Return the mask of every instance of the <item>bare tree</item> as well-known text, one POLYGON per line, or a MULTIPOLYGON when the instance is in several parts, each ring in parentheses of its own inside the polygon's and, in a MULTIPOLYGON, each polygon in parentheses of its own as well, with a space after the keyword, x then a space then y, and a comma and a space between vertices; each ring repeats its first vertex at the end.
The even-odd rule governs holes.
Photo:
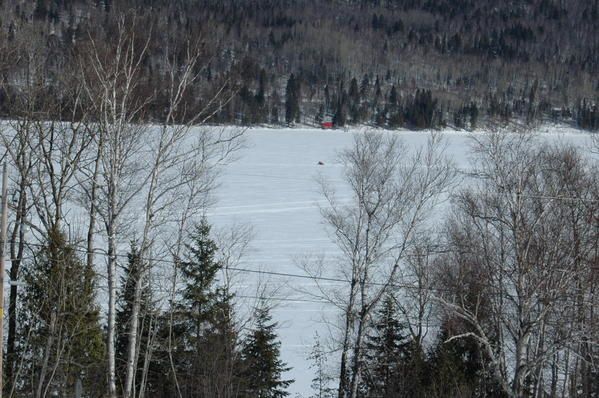
POLYGON ((496 379, 506 394, 513 397, 555 395, 570 395, 567 391, 558 392, 559 384, 572 378, 572 362, 586 361, 580 353, 581 344, 589 344, 588 309, 588 267, 596 247, 596 208, 593 187, 597 185, 582 158, 571 148, 538 147, 538 143, 531 133, 494 131, 477 140, 474 149, 477 159, 474 184, 456 198, 456 209, 449 238, 452 249, 453 272, 462 275, 461 283, 467 284, 466 276, 471 272, 476 274, 482 287, 476 296, 446 293, 437 298, 444 307, 470 325, 470 330, 449 339, 472 338, 477 342, 489 360, 496 379))
POLYGON ((99 176, 99 183, 93 180, 92 185, 94 190, 101 186, 93 205, 103 221, 108 243, 107 273, 108 289, 107 366, 108 395, 112 398, 116 397, 115 358, 115 329, 116 289, 117 235, 122 222, 123 211, 143 186, 139 181, 139 173, 144 166, 139 159, 144 137, 144 126, 134 124, 142 118, 144 107, 149 99, 135 97, 142 63, 150 38, 140 39, 127 28, 125 18, 119 21, 116 42, 112 43, 112 48, 99 48, 95 40, 91 39, 91 49, 85 58, 81 60, 81 69, 85 72, 84 79, 87 96, 97 118, 96 127, 100 142, 98 153, 100 161, 100 172, 94 171, 94 177, 99 176))
MULTIPOLYGON (((373 133, 356 134, 353 147, 341 153, 341 160, 345 168, 345 181, 350 191, 351 199, 350 203, 341 203, 328 183, 324 180, 321 185, 328 206, 322 209, 322 215, 341 254, 338 260, 334 263, 337 276, 347 280, 349 285, 332 292, 329 286, 319 286, 319 296, 335 304, 342 312, 342 318, 340 352, 339 397, 356 397, 361 378, 364 339, 372 312, 385 293, 394 285, 408 253, 413 249, 419 234, 426 226, 426 220, 432 207, 440 200, 451 184, 455 173, 443 154, 443 144, 439 135, 431 134, 426 147, 411 153, 396 136, 373 133)), ((322 276, 324 263, 303 267, 313 276, 322 276)))
MULTIPOLYGON (((103 221, 108 242, 108 295, 109 299, 108 334, 109 390, 111 397, 116 393, 114 370, 114 308, 117 243, 129 207, 135 202, 142 210, 136 219, 141 219, 137 230, 140 238, 140 256, 144 265, 152 264, 146 261, 158 230, 166 224, 177 224, 180 231, 184 230, 189 216, 197 211, 196 207, 203 207, 210 191, 214 186, 219 167, 230 159, 231 154, 241 147, 243 131, 232 129, 197 130, 196 124, 205 122, 211 114, 201 111, 193 115, 187 114, 185 99, 201 72, 200 62, 202 53, 198 47, 188 46, 183 64, 175 63, 175 57, 167 53, 165 60, 168 79, 166 113, 161 125, 157 128, 142 124, 145 109, 153 100, 153 95, 139 90, 143 65, 149 44, 150 35, 138 37, 135 19, 128 21, 122 18, 118 26, 116 42, 109 49, 98 48, 96 41, 92 38, 87 62, 89 71, 86 75, 86 89, 98 120, 95 125, 99 139, 97 143, 99 161, 88 174, 89 182, 86 192, 90 210, 95 210, 103 221), (177 206, 182 200, 186 202, 181 219, 176 220, 177 206)), ((149 270, 144 267, 136 284, 128 340, 128 349, 124 395, 128 397, 134 395, 138 353, 138 326, 142 284, 149 270)), ((93 227, 93 213, 90 213, 90 232, 93 227)), ((221 91, 217 93, 225 103, 227 99, 221 91)))

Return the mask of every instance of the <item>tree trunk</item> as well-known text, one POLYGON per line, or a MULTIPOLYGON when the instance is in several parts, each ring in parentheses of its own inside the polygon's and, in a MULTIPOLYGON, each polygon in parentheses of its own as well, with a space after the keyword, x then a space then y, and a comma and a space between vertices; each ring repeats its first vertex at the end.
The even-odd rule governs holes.
MULTIPOLYGON (((10 278, 11 282, 17 282, 19 277, 19 271, 24 249, 24 231, 23 226, 25 217, 26 197, 25 187, 22 185, 19 197, 19 201, 14 228, 12 233, 10 246, 11 260, 10 278), (18 243, 17 240, 17 233, 18 235, 18 243)), ((9 320, 7 341, 6 366, 6 379, 7 391, 11 390, 14 382, 15 354, 16 349, 17 315, 16 311, 17 307, 18 287, 15 283, 10 286, 9 307, 9 320)))
POLYGON ((364 327, 366 320, 366 315, 367 313, 366 308, 363 308, 361 312, 358 327, 354 349, 354 355, 352 367, 352 376, 350 388, 350 398, 358 398, 358 389, 360 382, 361 373, 362 367, 361 359, 362 351, 362 344, 364 332, 364 327))
POLYGON ((54 335, 56 326, 56 313, 53 311, 51 315, 50 325, 46 339, 46 345, 43 359, 36 390, 35 398, 41 398, 42 396, 43 390, 46 374, 48 371, 50 353, 51 351, 54 339, 54 335))
POLYGON ((109 293, 108 314, 107 346, 108 376, 108 390, 109 398, 116 398, 115 356, 116 310, 116 247, 114 225, 110 223, 108 234, 108 262, 107 266, 108 276, 108 289, 109 293))

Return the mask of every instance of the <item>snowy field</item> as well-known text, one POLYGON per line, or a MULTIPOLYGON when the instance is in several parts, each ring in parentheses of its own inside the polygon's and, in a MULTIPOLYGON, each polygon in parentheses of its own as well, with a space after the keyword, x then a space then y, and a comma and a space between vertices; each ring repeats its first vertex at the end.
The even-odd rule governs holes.
MULTIPOLYGON (((292 276, 266 274, 271 273, 302 275, 303 271, 298 266, 298 259, 313 255, 325 255, 325 260, 334 257, 336 252, 321 221, 319 206, 324 204, 316 179, 321 174, 334 184, 340 197, 347 194, 341 179, 342 168, 337 159, 338 152, 352 144, 352 133, 359 133, 364 130, 346 131, 325 131, 317 129, 250 129, 247 133, 248 147, 239 154, 239 159, 226 168, 216 195, 217 202, 208 214, 210 222, 219 227, 242 225, 252 225, 254 236, 249 250, 242 260, 240 268, 264 271, 263 275, 241 271, 237 278, 240 294, 249 297, 255 294, 258 281, 269 286, 275 306, 274 317, 279 323, 279 335, 282 342, 282 358, 292 369, 285 376, 296 380, 290 388, 291 396, 309 397, 313 372, 307 359, 313 343, 315 330, 325 340, 330 335, 323 317, 334 322, 336 314, 332 306, 316 301, 302 290, 310 289, 310 280, 292 276)), ((469 149, 472 137, 483 133, 458 132, 451 130, 442 133, 446 141, 448 155, 461 170, 469 169, 469 149)), ((583 151, 590 152, 590 135, 578 131, 560 127, 540 128, 542 141, 579 145, 583 151)), ((429 133, 400 131, 386 134, 399 134, 404 143, 411 148, 418 148, 426 143, 429 133)), ((331 357, 329 364, 334 366, 337 358, 331 357)))

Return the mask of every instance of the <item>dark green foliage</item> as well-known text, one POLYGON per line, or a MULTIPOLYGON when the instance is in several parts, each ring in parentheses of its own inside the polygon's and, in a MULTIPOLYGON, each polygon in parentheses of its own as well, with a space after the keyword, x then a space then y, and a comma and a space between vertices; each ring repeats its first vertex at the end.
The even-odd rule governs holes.
POLYGON ((367 335, 365 360, 366 368, 362 389, 365 396, 388 398, 398 396, 402 391, 401 386, 404 368, 410 358, 410 341, 405 328, 399 321, 393 297, 388 295, 382 303, 381 308, 377 314, 371 332, 367 335))
POLYGON ((504 396, 500 387, 494 380, 490 366, 477 344, 472 338, 461 338, 448 341, 452 336, 460 333, 459 329, 465 327, 457 320, 447 318, 438 334, 436 344, 431 351, 429 358, 430 366, 430 392, 434 396, 471 397, 486 397, 491 396, 500 398, 504 396))
POLYGON ((241 353, 245 371, 244 376, 246 384, 242 396, 249 398, 275 398, 284 397, 289 395, 285 390, 294 380, 282 380, 282 374, 290 369, 280 359, 280 343, 277 339, 276 331, 277 323, 272 321, 270 308, 262 301, 254 313, 255 325, 244 341, 241 353))
POLYGON ((235 397, 240 389, 242 384, 234 311, 232 300, 233 296, 225 290, 218 280, 223 265, 216 258, 218 247, 210 235, 210 225, 203 218, 191 234, 184 258, 176 259, 183 286, 180 292, 181 299, 176 303, 172 314, 166 313, 159 319, 158 336, 158 348, 151 366, 150 390, 159 396, 172 396, 178 394, 175 384, 175 376, 184 397, 210 397, 214 396, 235 397), (170 346, 172 350, 172 355, 167 351, 170 346))
POLYGON ((299 83, 296 79, 294 74, 292 73, 288 79, 285 93, 286 97, 285 108, 285 120, 287 124, 291 124, 299 122, 300 114, 300 103, 299 105, 300 90, 299 83))
POLYGON ((352 78, 350 85, 348 96, 349 108, 349 115, 350 119, 353 124, 357 124, 361 122, 360 105, 360 94, 356 78, 352 78))
POLYGON ((454 118, 453 122, 455 127, 461 129, 468 128, 472 130, 476 129, 478 120, 478 106, 472 102, 463 106, 454 112, 454 118))
MULTIPOLYGON (((143 264, 142 265, 139 250, 133 241, 130 246, 130 251, 127 256, 127 263, 124 269, 124 273, 121 279, 121 286, 117 302, 116 323, 117 332, 116 337, 116 355, 117 379, 120 377, 124 378, 126 371, 127 352, 129 343, 129 334, 135 294, 135 287, 137 280, 141 277, 143 264)), ((148 281, 142 281, 141 303, 139 312, 140 316, 138 322, 139 327, 138 334, 140 347, 144 347, 139 354, 138 360, 138 364, 143 364, 146 356, 145 348, 150 338, 151 329, 151 325, 154 315, 148 281)), ((139 383, 141 379, 141 372, 142 368, 138 365, 138 376, 135 380, 139 383)))
POLYGON ((348 112, 348 97, 347 93, 344 88, 344 84, 343 80, 340 80, 336 104, 333 117, 333 124, 337 127, 341 127, 345 126, 347 122, 348 112))
POLYGON ((437 108, 437 100, 432 96, 432 92, 429 90, 417 90, 412 101, 407 103, 405 107, 405 116, 406 122, 409 127, 420 129, 431 128, 436 126, 436 120, 435 120, 437 108))
POLYGON ((72 395, 79 379, 84 391, 93 392, 103 380, 102 360, 104 353, 104 347, 98 307, 95 303, 96 275, 77 257, 74 247, 69 244, 62 233, 58 231, 53 231, 49 235, 46 243, 36 254, 34 262, 26 264, 24 275, 25 286, 22 301, 22 311, 20 312, 18 353, 23 360, 24 367, 16 384, 25 396, 33 396, 41 381, 43 388, 49 391, 61 391, 72 395), (54 369, 45 366, 56 364, 56 373, 50 376, 54 369))
POLYGON ((365 397, 374 397, 389 398, 403 396, 408 397, 426 397, 428 382, 428 362, 421 345, 410 336, 407 327, 400 322, 393 297, 389 295, 385 297, 377 314, 366 340, 365 369, 361 390, 365 397))

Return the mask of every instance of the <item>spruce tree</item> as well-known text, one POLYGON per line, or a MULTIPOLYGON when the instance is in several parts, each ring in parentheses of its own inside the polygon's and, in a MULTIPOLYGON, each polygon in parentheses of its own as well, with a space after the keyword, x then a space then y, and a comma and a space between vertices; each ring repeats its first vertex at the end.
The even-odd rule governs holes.
POLYGON ((243 343, 242 352, 242 358, 244 369, 244 376, 245 386, 243 396, 249 398, 275 398, 285 397, 290 394, 285 390, 294 380, 282 380, 282 374, 290 369, 280 358, 280 348, 281 344, 277 339, 276 331, 277 323, 272 321, 270 308, 262 301, 254 314, 256 325, 250 332, 243 343))
POLYGON ((410 356, 410 344, 407 333, 403 333, 406 327, 399 322, 394 299, 391 295, 387 295, 384 299, 372 327, 372 331, 366 337, 366 374, 362 388, 366 396, 390 398, 398 396, 402 391, 401 386, 402 370, 410 356))
POLYGON ((485 362, 485 356, 474 339, 470 338, 458 339, 447 342, 452 335, 460 334, 467 330, 467 326, 461 320, 448 318, 444 320, 437 336, 437 340, 429 356, 431 385, 431 394, 453 396, 458 395, 476 397, 505 397, 492 372, 492 365, 485 362))
POLYGON ((21 338, 18 345, 18 350, 21 357, 26 358, 20 379, 15 382, 23 396, 33 396, 41 388, 50 392, 59 391, 68 395, 73 395, 78 385, 86 392, 96 391, 97 383, 102 380, 104 347, 100 319, 99 308, 95 302, 96 274, 77 257, 75 249, 60 231, 54 230, 49 232, 46 243, 35 256, 35 261, 25 265, 23 279, 25 283, 20 321, 21 338))
POLYGON ((337 127, 341 127, 345 126, 347 119, 348 95, 344 88, 343 82, 341 79, 340 83, 339 92, 334 116, 333 117, 333 124, 337 127))
POLYGON ((217 260, 218 247, 210 235, 211 228, 206 219, 202 219, 191 235, 190 243, 186 245, 185 259, 177 259, 183 285, 180 302, 177 307, 174 328, 176 352, 175 358, 179 381, 187 390, 196 392, 190 396, 215 396, 227 391, 233 396, 233 392, 240 389, 239 366, 237 347, 237 334, 235 328, 232 300, 233 296, 218 284, 218 276, 223 264, 217 260))

